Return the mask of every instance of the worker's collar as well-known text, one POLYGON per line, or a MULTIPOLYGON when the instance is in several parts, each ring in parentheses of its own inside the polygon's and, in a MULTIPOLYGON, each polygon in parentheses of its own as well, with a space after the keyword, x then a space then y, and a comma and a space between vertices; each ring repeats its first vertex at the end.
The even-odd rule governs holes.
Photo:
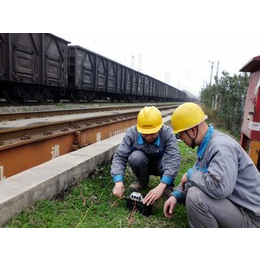
POLYGON ((214 127, 211 125, 209 125, 207 132, 205 136, 202 141, 202 142, 198 148, 197 153, 198 158, 201 159, 202 159, 203 156, 209 142, 214 131, 214 127))
MULTIPOLYGON (((147 142, 145 140, 140 133, 138 133, 137 144, 141 145, 147 142)), ((152 143, 159 147, 160 143, 160 141, 159 134, 157 137, 152 143)))

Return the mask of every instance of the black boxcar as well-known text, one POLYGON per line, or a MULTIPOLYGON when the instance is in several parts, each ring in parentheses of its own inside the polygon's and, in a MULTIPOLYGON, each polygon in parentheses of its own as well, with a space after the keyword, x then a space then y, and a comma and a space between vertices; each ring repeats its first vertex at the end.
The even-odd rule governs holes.
POLYGON ((91 101, 95 99, 109 99, 112 101, 140 101, 144 102, 155 101, 187 101, 187 94, 150 76, 137 71, 86 49, 80 46, 68 45, 68 41, 49 33, 0 33, 0 96, 5 98, 12 103, 33 99, 43 102, 49 99, 57 101, 64 98, 74 101, 83 100, 91 101))
POLYGON ((69 80, 68 97, 72 97, 74 101, 81 99, 91 101, 94 99, 103 99, 120 100, 131 101, 140 100, 143 98, 144 80, 144 75, 142 75, 138 72, 100 55, 79 46, 69 45, 69 80))
POLYGON ((9 101, 14 102, 18 102, 24 99, 35 99, 39 101, 44 101, 50 98, 55 98, 55 95, 60 96, 60 94, 65 93, 65 89, 67 86, 67 76, 68 49, 67 45, 69 42, 49 33, 0 33, 0 90, 3 96, 9 101))

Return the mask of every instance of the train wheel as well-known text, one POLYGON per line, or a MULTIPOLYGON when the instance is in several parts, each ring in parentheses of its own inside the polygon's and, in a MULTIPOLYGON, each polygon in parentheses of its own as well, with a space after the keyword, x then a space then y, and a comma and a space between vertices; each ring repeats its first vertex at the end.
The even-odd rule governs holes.
POLYGON ((9 88, 5 88, 4 92, 4 96, 7 101, 13 104, 17 104, 23 101, 23 99, 15 93, 15 91, 14 87, 7 87, 9 88))
POLYGON ((92 95, 88 95, 87 100, 89 103, 92 103, 94 99, 92 95))
POLYGON ((48 98, 48 93, 44 92, 43 92, 39 94, 37 101, 40 103, 42 103, 42 104, 47 102, 48 98))
POLYGON ((79 98, 77 93, 71 93, 70 101, 75 103, 79 102, 79 98))
POLYGON ((38 99, 39 104, 40 103, 42 103, 42 104, 47 102, 48 98, 46 95, 44 95, 42 96, 38 99))

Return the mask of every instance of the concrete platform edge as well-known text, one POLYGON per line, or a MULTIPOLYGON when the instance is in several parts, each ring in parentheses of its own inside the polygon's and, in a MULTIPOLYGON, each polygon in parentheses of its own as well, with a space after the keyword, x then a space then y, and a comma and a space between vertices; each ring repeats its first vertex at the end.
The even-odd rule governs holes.
POLYGON ((43 199, 51 199, 72 186, 75 185, 88 177, 90 173, 94 171, 98 166, 107 161, 110 161, 123 137, 124 133, 122 133, 79 150, 59 157, 40 165, 20 173, 0 182, 0 228, 9 220, 18 214, 23 210, 34 205, 36 201, 43 199))
MULTIPOLYGON (((125 133, 122 133, 76 151, 59 157, 45 163, 22 172, 7 179, 0 182, 0 228, 4 225, 12 218, 19 214, 23 210, 34 205, 36 201, 43 199, 52 199, 56 196, 70 187, 79 183, 86 178, 99 166, 106 161, 109 162, 116 151, 125 133)), ((165 124, 169 124, 170 120, 170 116, 167 116, 164 120, 165 124)))

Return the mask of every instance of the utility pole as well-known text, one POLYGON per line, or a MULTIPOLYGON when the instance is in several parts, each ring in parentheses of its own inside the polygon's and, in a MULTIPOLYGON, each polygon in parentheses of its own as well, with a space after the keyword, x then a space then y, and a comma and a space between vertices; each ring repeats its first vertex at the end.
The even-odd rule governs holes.
POLYGON ((135 60, 134 55, 132 55, 131 62, 131 68, 134 69, 134 58, 135 60))
POLYGON ((139 58, 138 67, 138 71, 141 72, 142 70, 142 55, 143 54, 139 53, 139 58))
POLYGON ((209 86, 211 86, 212 78, 213 71, 214 63, 215 62, 209 61, 211 64, 211 70, 210 81, 209 86))
POLYGON ((216 78, 215 76, 216 80, 217 85, 218 83, 218 74, 219 66, 219 62, 218 60, 216 72, 216 78))
POLYGON ((205 79, 203 81, 203 87, 204 89, 206 85, 207 88, 207 83, 205 79))

